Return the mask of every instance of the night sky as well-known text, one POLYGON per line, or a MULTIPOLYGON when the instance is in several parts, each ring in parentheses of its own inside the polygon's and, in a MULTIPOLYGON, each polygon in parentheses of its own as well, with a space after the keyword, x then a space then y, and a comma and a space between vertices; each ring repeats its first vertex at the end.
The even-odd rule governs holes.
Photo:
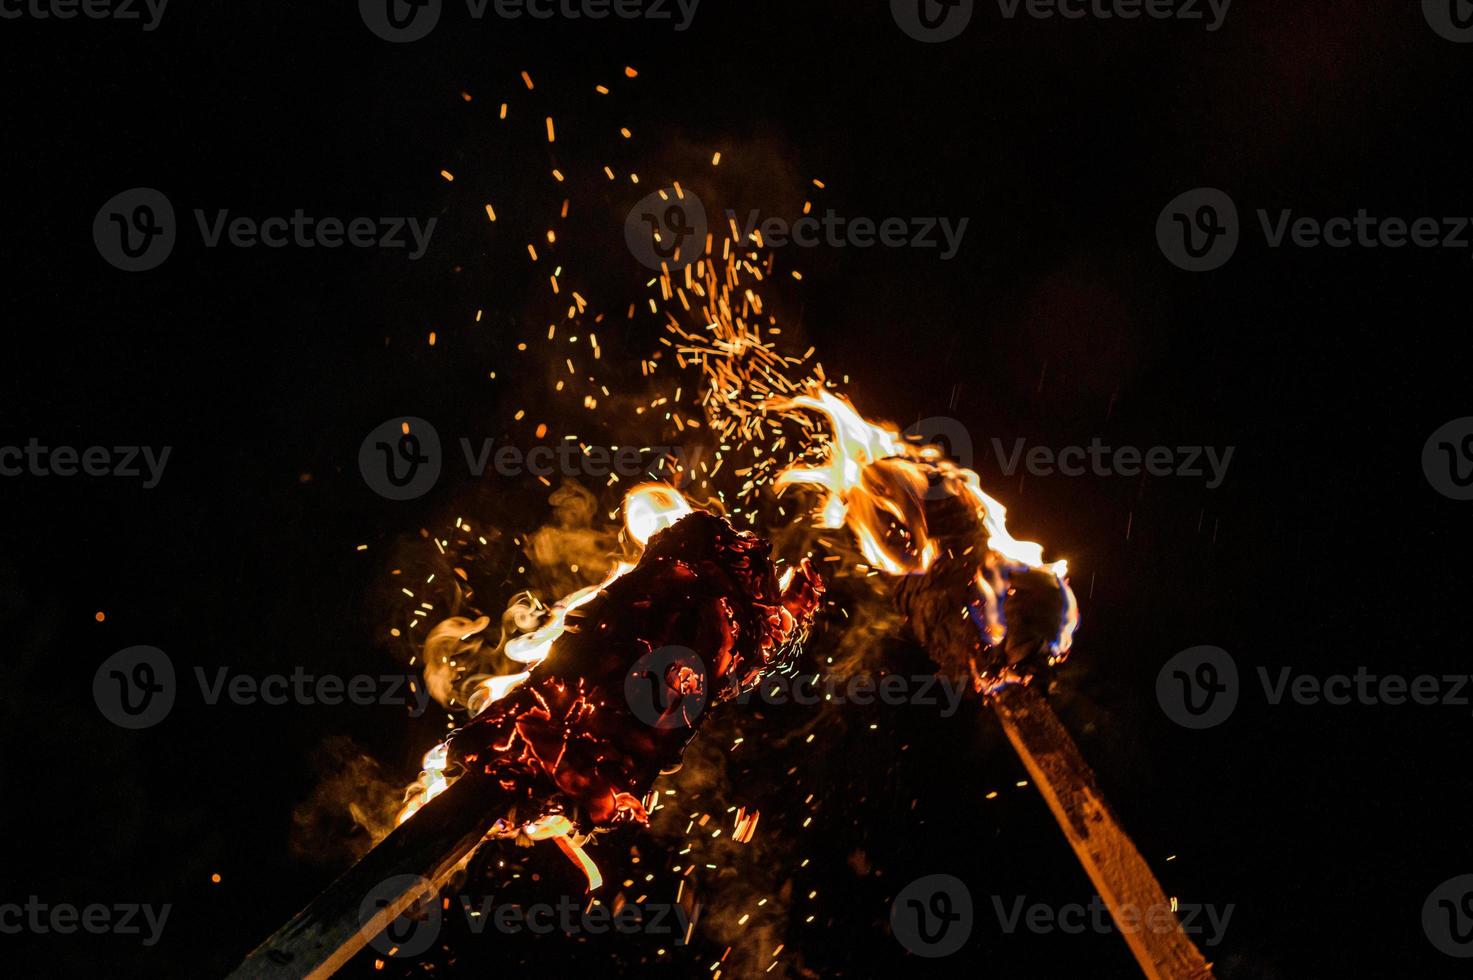
MULTIPOLYGON (((1469 672, 1467 507, 1423 472, 1424 447, 1437 429, 1469 414, 1465 328, 1473 229, 1442 243, 1473 210, 1465 149, 1470 48, 1437 35, 1438 3, 1234 3, 1213 31, 1203 21, 1035 18, 981 1, 961 37, 932 45, 908 37, 885 2, 703 0, 685 31, 666 21, 476 20, 451 0, 430 36, 407 44, 376 38, 352 5, 169 5, 159 22, 42 19, 0 0, 0 59, 8 366, 0 392, 0 465, 7 447, 170 447, 161 478, 1 476, 0 901, 172 907, 155 945, 135 935, 0 934, 0 962, 16 975, 221 976, 350 864, 362 841, 293 820, 357 758, 385 785, 406 785, 446 726, 441 710, 411 719, 403 706, 206 704, 194 673, 355 675, 406 670, 407 576, 450 565, 427 540, 462 519, 493 532, 471 583, 492 618, 520 588, 557 599, 555 573, 525 568, 512 540, 553 520, 548 488, 531 476, 471 476, 458 460, 460 437, 530 448, 571 430, 600 445, 700 443, 629 410, 650 392, 639 368, 664 333, 644 306, 650 273, 624 245, 624 216, 639 199, 678 178, 720 211, 796 217, 805 202, 849 217, 968 220, 958 248, 777 247, 771 311, 869 416, 901 424, 944 415, 970 434, 983 487, 1007 505, 1012 532, 1069 561, 1083 623, 1050 697, 1168 896, 1233 912, 1210 957, 1221 977, 1454 976, 1467 970, 1423 929, 1429 894, 1473 868, 1466 758, 1473 694, 1441 678, 1469 672), (206 247, 195 213, 436 220, 425 249, 206 247), (1028 474, 1007 464, 1015 447, 1085 447, 1232 447, 1218 486, 1205 474, 1028 474), (142 644, 168 652, 182 691, 164 722, 133 732, 107 722, 93 697, 93 674, 115 652, 142 644), (385 500, 359 474, 359 445, 387 418, 431 419, 446 446, 446 472, 415 500, 385 500), (158 268, 129 274, 100 255, 92 224, 106 201, 133 187, 158 188, 177 211, 178 242, 158 268), (1242 686, 1233 716, 1201 731, 1175 724, 1157 698, 1157 675, 1170 658, 1201 645, 1229 651, 1242 686), (1156 227, 1169 202, 1197 188, 1218 188, 1236 202, 1240 242, 1220 268, 1186 272, 1164 255, 1156 227), (608 396, 595 414, 553 386, 566 374, 544 335, 572 300, 547 288, 557 265, 596 311, 608 396), (1260 679, 1434 674, 1452 704, 1273 704, 1260 679), (1269 243, 1286 209, 1292 218, 1436 218, 1438 247, 1269 243)), ((480 936, 452 926, 421 963, 354 960, 348 975, 485 975, 502 968, 706 977, 732 940, 721 917, 773 895, 774 976, 1139 975, 1119 935, 1005 932, 995 903, 1088 904, 1093 890, 987 709, 970 699, 950 718, 927 706, 753 709, 702 734, 690 751, 708 763, 738 733, 752 752, 726 762, 727 798, 763 813, 755 847, 713 846, 701 889, 712 930, 655 958, 650 937, 480 936), (889 932, 890 903, 909 881, 944 872, 964 881, 976 910, 970 941, 947 958, 915 957, 889 932)), ((465 892, 520 901, 581 889, 578 873, 552 845, 486 848, 465 892), (515 885, 498 876, 497 859, 520 861, 515 885)), ((684 819, 591 844, 607 880, 677 864, 684 819)), ((925 653, 896 630, 865 640, 888 669, 926 673, 925 653)), ((806 654, 817 670, 853 624, 831 611, 806 654)), ((668 900, 675 875, 650 883, 651 901, 668 900)), ((619 492, 585 479, 607 512, 619 492)))

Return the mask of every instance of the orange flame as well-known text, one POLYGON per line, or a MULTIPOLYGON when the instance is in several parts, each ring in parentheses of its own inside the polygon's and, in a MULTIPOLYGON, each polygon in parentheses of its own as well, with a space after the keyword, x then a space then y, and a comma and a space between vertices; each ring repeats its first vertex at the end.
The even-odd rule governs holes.
POLYGON ((672 525, 693 511, 691 505, 677 490, 664 484, 648 483, 637 486, 627 493, 624 502, 625 523, 628 536, 643 549, 654 533, 672 525))
MULTIPOLYGON (((535 630, 507 642, 504 651, 507 657, 527 666, 527 671, 485 678, 466 700, 472 717, 509 694, 530 678, 532 670, 550 655, 554 643, 564 632, 569 613, 592 600, 612 583, 635 567, 634 562, 620 561, 603 581, 571 593, 553 605, 545 622, 535 630)), ((628 538, 642 551, 652 535, 692 512, 691 504, 675 489, 664 484, 648 483, 633 488, 626 494, 623 504, 625 527, 628 538)), ((421 773, 395 823, 400 825, 427 803, 446 790, 453 780, 446 776, 448 743, 441 742, 423 757, 421 773)), ((529 824, 520 830, 534 840, 566 834, 566 829, 549 833, 546 828, 529 824)), ((590 881, 598 874, 594 867, 590 881)))
MULTIPOLYGON (((818 525, 827 528, 848 527, 857 540, 862 553, 873 566, 891 575, 924 574, 937 558, 937 543, 928 532, 924 502, 934 486, 972 502, 987 534, 987 547, 1013 569, 1040 569, 1056 576, 1065 598, 1065 617, 1050 656, 1056 662, 1066 658, 1077 622, 1077 603, 1067 583, 1067 561, 1044 562, 1042 545, 1013 538, 1006 528, 1006 508, 982 490, 977 472, 954 465, 934 446, 918 446, 905 440, 897 429, 865 420, 847 399, 819 387, 807 394, 773 404, 774 411, 813 410, 827 417, 833 436, 826 442, 827 460, 823 466, 792 466, 779 475, 774 484, 779 491, 791 485, 815 486, 825 495, 818 525)), ((1006 582, 981 570, 975 584, 985 610, 987 632, 992 642, 1000 642, 1003 632, 997 594, 1006 594, 1006 582)))

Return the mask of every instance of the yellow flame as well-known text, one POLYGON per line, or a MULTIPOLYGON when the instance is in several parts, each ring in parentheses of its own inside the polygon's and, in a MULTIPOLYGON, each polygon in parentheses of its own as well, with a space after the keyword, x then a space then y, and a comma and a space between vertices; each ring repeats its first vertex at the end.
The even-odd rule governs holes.
POLYGON ((672 525, 693 511, 691 505, 676 489, 663 484, 648 483, 637 486, 627 493, 624 502, 625 525, 629 536, 642 549, 656 532, 672 525))
POLYGON ((427 752, 422 761, 422 770, 418 785, 412 789, 410 794, 396 821, 396 825, 401 824, 412 816, 427 803, 445 791, 449 785, 445 772, 448 754, 448 742, 441 742, 427 752))
POLYGON ((530 670, 519 673, 486 677, 470 695, 467 706, 472 716, 478 715, 490 704, 506 696, 531 677, 530 670))
POLYGON ((603 881, 601 873, 594 861, 584 850, 567 835, 561 835, 553 838, 556 843, 570 859, 584 871, 588 881, 588 890, 592 892, 602 886, 603 881))
POLYGON ((845 524, 847 496, 862 485, 864 468, 883 459, 907 456, 907 447, 895 432, 867 423, 846 399, 819 388, 815 393, 786 400, 774 406, 774 410, 811 409, 826 416, 832 428, 828 464, 822 467, 792 467, 780 474, 774 485, 779 490, 791 484, 813 484, 828 492, 820 526, 828 528, 841 528, 845 524))
MULTIPOLYGON (((549 613, 549 618, 544 624, 534 631, 509 641, 504 650, 506 657, 533 668, 547 657, 555 640, 565 631, 565 622, 569 613, 590 601, 614 581, 632 568, 632 564, 619 562, 604 580, 597 584, 578 590, 554 604, 549 613)), ((510 692, 509 688, 487 702, 496 700, 510 692)))
POLYGON ((827 417, 833 435, 826 443, 827 463, 820 467, 792 466, 779 475, 774 484, 778 490, 797 483, 816 486, 826 493, 819 526, 834 529, 848 524, 857 537, 868 560, 891 574, 924 572, 935 558, 935 544, 927 537, 922 503, 930 481, 920 462, 937 468, 949 491, 966 493, 974 502, 989 537, 988 547, 1013 562, 1067 574, 1067 562, 1044 563, 1041 544, 1015 540, 1006 529, 1006 508, 981 490, 977 473, 946 462, 935 447, 909 444, 895 428, 866 421, 847 398, 820 388, 813 393, 776 403, 773 410, 811 409, 827 417), (887 515, 915 540, 913 561, 898 561, 894 546, 883 543, 885 535, 895 529, 876 517, 887 515))
MULTIPOLYGON (((939 448, 908 443, 897 429, 865 420, 848 399, 821 388, 774 404, 772 410, 780 412, 807 409, 826 416, 832 435, 825 443, 826 460, 823 466, 792 466, 779 475, 774 484, 779 491, 790 485, 812 485, 825 494, 817 524, 826 528, 849 527, 869 564, 891 575, 926 573, 937 557, 937 544, 928 531, 924 502, 935 488, 971 501, 987 535, 987 548, 1011 565, 1048 571, 1057 578, 1064 594, 1065 613, 1054 655, 1060 659, 1068 652, 1077 618, 1077 606, 1067 583, 1067 561, 1044 562, 1042 545, 1015 539, 1006 528, 1006 507, 983 491, 977 473, 946 460, 939 448)), ((991 582, 979 571, 976 585, 989 619, 986 629, 994 643, 1001 639, 997 589, 1006 587, 1001 581, 991 582)))
MULTIPOLYGON (((467 705, 473 717, 483 712, 492 704, 508 695, 531 677, 531 670, 548 658, 555 642, 566 630, 566 618, 574 610, 591 601, 612 583, 635 567, 633 563, 620 561, 603 581, 574 592, 552 605, 546 621, 535 630, 509 641, 504 648, 505 656, 529 668, 521 673, 485 677, 469 697, 467 705)), ((635 487, 626 494, 623 505, 627 536, 642 550, 652 535, 692 512, 692 506, 677 490, 666 485, 650 483, 635 487)), ((446 775, 448 744, 442 742, 425 755, 419 781, 413 786, 396 822, 400 825, 426 804, 448 788, 451 782, 446 775)), ((572 828, 569 823, 566 829, 544 832, 543 827, 536 830, 544 837, 558 837, 572 828)), ((593 863, 578 850, 586 871, 593 863)), ((598 876, 597 867, 591 867, 590 882, 598 876)), ((532 839, 542 839, 529 830, 532 839)))

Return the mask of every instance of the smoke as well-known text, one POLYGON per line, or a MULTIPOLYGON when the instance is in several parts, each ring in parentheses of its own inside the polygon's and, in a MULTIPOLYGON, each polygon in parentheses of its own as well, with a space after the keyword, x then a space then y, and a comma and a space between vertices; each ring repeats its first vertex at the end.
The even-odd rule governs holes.
POLYGON ((606 577, 613 568, 619 546, 617 528, 607 525, 595 529, 594 523, 600 512, 598 499, 579 483, 567 479, 547 499, 553 510, 552 520, 527 536, 524 552, 532 564, 533 579, 540 592, 559 599, 606 577))
POLYGON ((402 799, 402 786, 385 778, 380 765, 349 737, 334 735, 325 739, 313 753, 312 761, 315 771, 327 773, 316 785, 310 797, 297 806, 293 813, 289 849, 294 858, 326 866, 340 866, 356 861, 391 830, 402 799))

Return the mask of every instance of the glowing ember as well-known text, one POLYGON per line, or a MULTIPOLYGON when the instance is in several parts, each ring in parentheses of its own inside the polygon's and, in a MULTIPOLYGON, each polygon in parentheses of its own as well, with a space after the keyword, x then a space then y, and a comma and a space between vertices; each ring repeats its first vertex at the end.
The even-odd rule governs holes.
MULTIPOLYGON (((513 674, 491 676, 483 680, 467 700, 472 717, 479 715, 494 703, 509 695, 532 676, 532 671, 548 657, 556 640, 564 634, 567 615, 595 598, 612 583, 635 567, 631 562, 619 562, 602 582, 574 592, 552 606, 544 623, 536 629, 507 643, 503 652, 509 659, 528 665, 529 670, 513 674)), ((674 523, 692 511, 691 505, 677 490, 662 484, 645 484, 628 491, 624 503, 626 535, 642 550, 654 533, 674 523)), ((410 790, 395 823, 402 823, 448 787, 452 781, 446 777, 448 743, 439 743, 424 756, 420 777, 410 790)), ((477 632, 490 622, 483 617, 474 624, 477 632)))
MULTIPOLYGON (((601 585, 578 591, 553 607, 547 623, 527 635, 516 659, 538 655, 528 671, 482 682, 472 723, 432 750, 400 816, 401 823, 468 771, 495 781, 508 794, 510 810, 492 835, 553 841, 588 874, 591 889, 602 879, 582 847, 590 833, 618 823, 647 821, 654 778, 677 765, 706 708, 751 689, 766 673, 790 663, 818 605, 823 586, 805 562, 779 579, 764 541, 690 505, 672 488, 650 484, 630 492, 625 505, 626 535, 644 551, 637 565, 621 564, 601 585), (643 663, 660 651, 680 651, 670 663, 651 662, 648 680, 665 693, 651 700, 676 714, 651 719, 640 714, 627 687, 643 663)), ((738 831, 750 840, 756 816, 740 821, 738 831)))
POLYGON ((706 707, 731 699, 792 659, 814 611, 823 588, 806 563, 782 592, 764 541, 704 512, 694 512, 654 536, 637 566, 616 580, 571 618, 552 655, 536 668, 530 681, 507 698, 491 704, 472 724, 451 738, 450 760, 501 782, 518 799, 519 820, 561 814, 589 829, 646 818, 645 797, 655 776, 677 763, 706 707), (646 707, 660 717, 642 717, 626 687, 647 662, 650 682, 665 691, 646 707))

